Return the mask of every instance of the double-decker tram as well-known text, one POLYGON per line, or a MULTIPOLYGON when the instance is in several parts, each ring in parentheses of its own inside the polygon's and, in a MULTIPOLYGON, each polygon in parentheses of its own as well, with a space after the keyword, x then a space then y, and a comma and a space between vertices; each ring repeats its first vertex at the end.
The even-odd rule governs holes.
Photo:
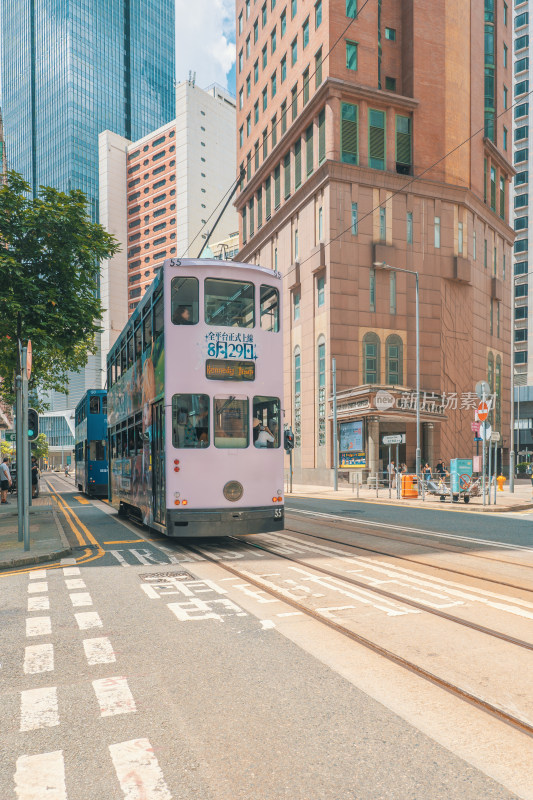
POLYGON ((107 430, 107 392, 103 390, 88 390, 76 406, 75 415, 75 483, 79 490, 91 496, 101 496, 106 497, 108 492, 107 430))
POLYGON ((213 260, 167 259, 110 352, 107 361, 109 458, 110 462, 109 500, 120 511, 169 536, 188 538, 258 533, 283 529, 283 468, 281 274, 256 265, 213 260))

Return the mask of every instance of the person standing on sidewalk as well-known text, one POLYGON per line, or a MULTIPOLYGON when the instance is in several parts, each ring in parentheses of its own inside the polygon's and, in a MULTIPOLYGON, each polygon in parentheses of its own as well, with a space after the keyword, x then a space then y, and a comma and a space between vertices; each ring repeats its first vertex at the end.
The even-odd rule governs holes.
POLYGON ((9 488, 12 484, 12 481, 8 464, 8 459, 9 458, 5 457, 0 465, 0 481, 1 503, 6 505, 7 501, 7 493, 9 488))

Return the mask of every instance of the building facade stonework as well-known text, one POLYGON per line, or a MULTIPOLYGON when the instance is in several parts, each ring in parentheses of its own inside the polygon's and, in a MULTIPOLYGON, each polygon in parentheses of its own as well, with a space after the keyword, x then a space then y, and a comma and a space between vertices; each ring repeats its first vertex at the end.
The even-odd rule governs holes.
POLYGON ((469 3, 414 0, 366 4, 357 17, 356 2, 252 4, 238 1, 237 6, 237 161, 247 172, 236 202, 240 217, 241 259, 282 271, 285 291, 285 422, 295 430, 294 472, 296 481, 330 481, 333 454, 331 363, 336 358, 340 432, 343 424, 357 423, 363 452, 356 467, 372 472, 384 467, 389 453, 381 444, 383 434, 406 434, 398 456, 414 469, 416 439, 415 410, 400 399, 416 389, 415 276, 398 270, 418 272, 420 285, 420 365, 422 458, 434 466, 438 459, 473 455, 474 388, 479 379, 487 380, 494 398, 490 421, 502 435, 505 463, 509 447, 510 310, 513 231, 509 226, 509 184, 514 172, 510 162, 510 65, 503 56, 511 41, 511 21, 504 3, 478 0, 469 3), (377 409, 374 398, 380 389, 393 395, 394 406, 377 409), (486 62, 491 60, 489 82, 494 96, 485 94, 486 62))

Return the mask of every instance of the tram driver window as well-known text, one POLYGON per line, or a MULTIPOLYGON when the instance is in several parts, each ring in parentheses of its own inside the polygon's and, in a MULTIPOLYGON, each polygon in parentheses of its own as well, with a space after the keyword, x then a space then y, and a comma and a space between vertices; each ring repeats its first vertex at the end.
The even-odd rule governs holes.
POLYGON ((192 325, 198 323, 199 291, 199 286, 198 279, 189 277, 174 277, 171 283, 171 314, 172 322, 177 325, 192 325))
POLYGON ((215 429, 214 440, 216 448, 247 448, 249 443, 249 403, 248 398, 230 396, 214 398, 214 423, 215 429))
POLYGON ((279 294, 278 290, 271 286, 261 285, 260 292, 260 321, 261 329, 266 331, 275 332, 279 332, 279 294))
POLYGON ((255 324, 254 307, 254 285, 248 282, 207 278, 204 285, 205 301, 205 323, 213 325, 230 327, 253 328, 255 324))
POLYGON ((93 396, 91 397, 90 398, 89 405, 89 409, 91 414, 99 414, 100 412, 100 397, 98 396, 93 396))
POLYGON ((278 448, 280 445, 280 401, 278 397, 262 396, 254 396, 253 401, 253 438, 254 446, 258 448, 278 448))
POLYGON ((204 448, 210 445, 209 433, 209 399, 208 395, 192 394, 177 394, 172 397, 172 439, 174 448, 204 448))

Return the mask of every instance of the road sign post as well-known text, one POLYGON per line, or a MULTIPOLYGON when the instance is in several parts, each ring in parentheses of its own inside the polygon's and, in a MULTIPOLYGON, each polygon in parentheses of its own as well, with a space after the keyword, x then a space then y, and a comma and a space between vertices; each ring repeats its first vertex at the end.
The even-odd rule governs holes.
POLYGON ((22 377, 22 412, 21 416, 22 438, 20 454, 17 455, 17 476, 18 492, 22 494, 23 520, 23 535, 24 551, 30 550, 29 527, 29 510, 28 491, 31 491, 31 482, 29 479, 29 464, 28 427, 28 384, 27 361, 27 348, 23 346, 21 367, 22 377))

